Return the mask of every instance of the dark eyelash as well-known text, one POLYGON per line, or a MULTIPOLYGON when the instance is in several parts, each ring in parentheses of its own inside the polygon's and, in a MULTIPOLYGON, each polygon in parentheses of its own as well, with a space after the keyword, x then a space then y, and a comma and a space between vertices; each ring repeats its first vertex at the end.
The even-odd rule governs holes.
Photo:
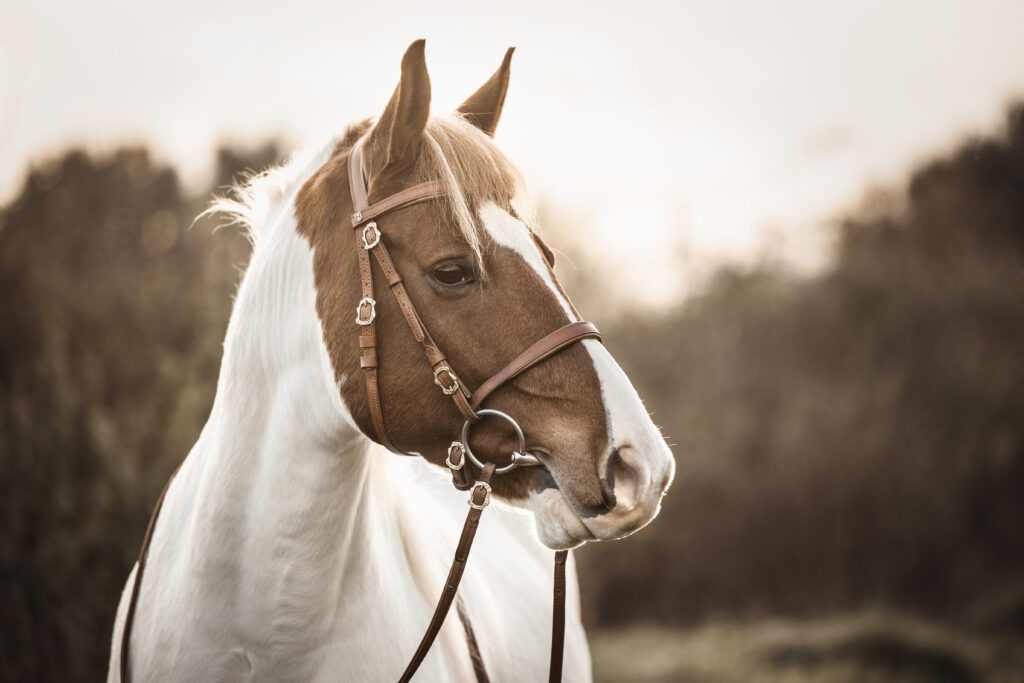
POLYGON ((472 270, 459 263, 443 263, 433 268, 430 272, 431 277, 439 284, 446 287, 455 287, 473 282, 476 278, 472 270), (454 279, 449 280, 445 275, 454 275, 454 279))

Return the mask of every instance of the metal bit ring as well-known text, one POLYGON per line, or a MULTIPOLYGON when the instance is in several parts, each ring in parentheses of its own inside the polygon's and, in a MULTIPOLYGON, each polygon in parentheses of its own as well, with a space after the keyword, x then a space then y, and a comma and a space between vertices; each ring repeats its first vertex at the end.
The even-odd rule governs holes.
MULTIPOLYGON (((509 472, 519 466, 533 466, 542 464, 537 458, 525 452, 525 439, 522 429, 512 417, 501 411, 490 409, 481 409, 476 412, 478 417, 493 416, 501 418, 508 422, 513 427, 518 440, 518 449, 512 453, 510 464, 503 467, 499 467, 494 470, 495 475, 509 472)), ((477 467, 481 469, 485 466, 475 455, 469 447, 468 441, 470 425, 474 424, 467 420, 463 426, 461 434, 462 445, 466 457, 477 467)))

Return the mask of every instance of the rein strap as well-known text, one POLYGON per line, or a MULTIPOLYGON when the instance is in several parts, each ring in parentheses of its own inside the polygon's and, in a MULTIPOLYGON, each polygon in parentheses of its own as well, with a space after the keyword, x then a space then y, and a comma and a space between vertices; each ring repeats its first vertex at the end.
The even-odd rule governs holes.
POLYGON ((462 578, 483 509, 487 505, 490 492, 489 483, 496 467, 493 463, 487 463, 479 475, 470 498, 470 508, 441 597, 436 606, 430 623, 416 651, 399 680, 399 683, 408 683, 422 662, 433 643, 443 624, 462 578))

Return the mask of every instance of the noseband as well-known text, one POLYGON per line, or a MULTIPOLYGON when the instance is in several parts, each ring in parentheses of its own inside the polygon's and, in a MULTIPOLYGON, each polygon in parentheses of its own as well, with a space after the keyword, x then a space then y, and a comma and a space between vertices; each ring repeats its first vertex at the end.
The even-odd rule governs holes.
MULTIPOLYGON (((362 138, 352 147, 348 162, 349 182, 354 211, 350 221, 355 237, 361 284, 361 298, 356 308, 355 322, 359 327, 360 364, 364 375, 370 414, 377 441, 393 452, 410 455, 396 447, 388 436, 381 407, 377 371, 379 364, 375 323, 377 315, 372 265, 370 259, 371 252, 385 277, 415 340, 422 346, 435 383, 442 395, 450 398, 465 421, 459 438, 450 444, 446 461, 456 488, 471 491, 468 501, 470 508, 445 586, 430 623, 400 682, 409 681, 425 657, 440 630, 456 594, 483 509, 490 503, 491 477, 519 467, 540 465, 538 458, 525 452, 525 436, 514 418, 500 411, 479 408, 486 398, 512 379, 582 339, 602 339, 596 327, 588 322, 570 322, 536 341, 471 393, 427 331, 382 240, 382 232, 376 220, 393 211, 423 202, 443 198, 446 193, 438 181, 418 184, 369 205, 361 160, 362 138), (510 464, 500 467, 489 461, 483 461, 469 448, 469 433, 472 426, 488 415, 508 421, 517 435, 518 449, 511 454, 510 464), (479 470, 475 480, 466 460, 479 470)), ((125 617, 120 650, 120 680, 129 683, 130 636, 150 543, 163 500, 171 482, 169 480, 155 506, 144 537, 125 617)), ((561 680, 565 609, 565 568, 568 551, 556 551, 555 560, 552 640, 549 681, 561 680)), ((467 614, 459 609, 478 683, 488 679, 467 614)))

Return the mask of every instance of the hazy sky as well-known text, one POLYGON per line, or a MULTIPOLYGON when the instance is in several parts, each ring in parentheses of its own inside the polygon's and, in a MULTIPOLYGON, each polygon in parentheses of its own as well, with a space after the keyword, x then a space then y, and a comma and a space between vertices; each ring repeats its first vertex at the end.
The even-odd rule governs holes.
POLYGON ((221 140, 251 144, 276 135, 290 144, 339 132, 348 121, 379 112, 396 84, 400 57, 411 40, 425 36, 436 110, 452 109, 496 68, 507 45, 517 46, 510 91, 498 138, 541 195, 587 226, 608 258, 635 259, 646 252, 669 253, 678 238, 694 259, 747 257, 766 242, 781 240, 790 257, 813 261, 821 247, 810 228, 854 202, 870 184, 898 180, 912 164, 951 146, 965 134, 990 131, 999 123, 1007 101, 1024 95, 1024 0, 943 2, 775 0, 768 2, 568 2, 525 0, 496 7, 480 2, 393 3, 176 1, 26 2, 4 1, 0 19, 0 201, 11 198, 27 164, 75 142, 100 151, 124 142, 147 141, 159 157, 177 163, 187 186, 198 189, 208 182, 213 149, 221 140))

